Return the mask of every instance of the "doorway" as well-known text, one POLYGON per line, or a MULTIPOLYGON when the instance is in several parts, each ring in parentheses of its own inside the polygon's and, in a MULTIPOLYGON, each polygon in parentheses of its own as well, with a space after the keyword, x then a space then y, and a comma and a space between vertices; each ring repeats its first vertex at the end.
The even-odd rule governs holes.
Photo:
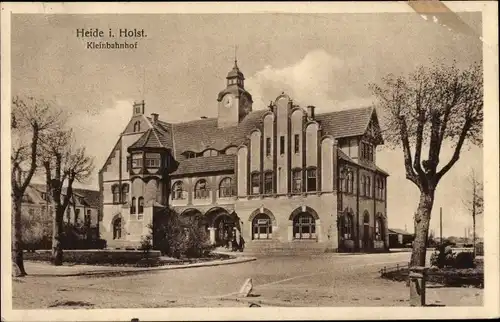
POLYGON ((234 219, 227 215, 222 215, 215 219, 214 225, 216 229, 216 241, 215 239, 216 246, 222 246, 229 247, 230 242, 233 238, 235 225, 234 219))

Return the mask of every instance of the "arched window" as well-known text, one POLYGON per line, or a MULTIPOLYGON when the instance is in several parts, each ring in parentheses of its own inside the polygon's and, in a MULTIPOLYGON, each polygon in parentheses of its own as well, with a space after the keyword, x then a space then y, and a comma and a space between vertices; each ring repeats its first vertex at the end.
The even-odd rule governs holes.
POLYGON ((316 168, 309 168, 311 169, 307 169, 307 191, 309 192, 313 192, 317 190, 317 173, 316 168))
POLYGON ((272 239, 272 222, 270 218, 267 214, 261 213, 257 215, 256 215, 254 219, 252 221, 253 232, 252 237, 254 240, 259 239, 272 239))
POLYGON ((369 224, 369 216, 368 212, 365 211, 363 219, 364 224, 369 224))
POLYGON ((295 193, 301 193, 302 191, 302 173, 301 169, 296 169, 292 170, 292 192, 295 193))
POLYGON ((136 198, 134 197, 132 197, 131 201, 130 210, 130 214, 136 214, 136 198))
POLYGON ((253 195, 257 195, 260 194, 260 174, 256 172, 251 174, 251 192, 253 195))
POLYGON ((113 199, 113 203, 116 204, 120 202, 120 189, 119 185, 113 185, 112 188, 113 199))
POLYGON ((121 239, 122 231, 122 221, 120 217, 119 217, 115 219, 113 223, 113 239, 121 239))
POLYGON ((123 184, 122 187, 122 200, 120 201, 125 202, 129 201, 128 200, 129 186, 128 184, 127 184, 123 184))
POLYGON ((219 185, 219 196, 220 198, 229 197, 233 195, 232 183, 232 179, 228 177, 222 179, 219 185))
POLYGON ((273 173, 269 171, 264 173, 264 194, 272 194, 273 192, 273 173))
POLYGON ((197 199, 205 199, 209 198, 209 191, 208 187, 207 182, 205 179, 201 179, 195 183, 195 194, 194 198, 197 199))
POLYGON ((348 193, 353 193, 353 187, 354 179, 353 172, 349 170, 347 174, 347 180, 346 185, 347 185, 346 189, 348 193))
POLYGON ((139 197, 138 200, 138 214, 143 214, 144 210, 144 199, 143 197, 139 197))
POLYGON ((383 241, 384 239, 384 234, 383 219, 382 217, 378 217, 375 223, 375 237, 377 241, 383 241))
POLYGON ((293 231, 295 239, 316 239, 315 228, 315 220, 311 214, 303 212, 297 215, 293 220, 293 231))
POLYGON ((134 124, 134 132, 139 132, 140 130, 140 121, 136 121, 134 124))
POLYGON ((183 183, 182 181, 178 181, 174 183, 172 189, 172 199, 175 200, 179 200, 184 199, 184 194, 183 183))

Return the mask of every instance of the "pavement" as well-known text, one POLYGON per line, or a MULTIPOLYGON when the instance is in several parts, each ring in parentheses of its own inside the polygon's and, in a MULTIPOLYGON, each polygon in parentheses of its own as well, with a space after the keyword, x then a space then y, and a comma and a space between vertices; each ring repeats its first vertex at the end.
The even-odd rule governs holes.
MULTIPOLYGON (((13 279, 13 309, 73 308, 141 308, 196 307, 248 307, 252 302, 261 306, 298 307, 408 306, 409 290, 404 282, 394 282, 380 278, 379 271, 382 267, 408 263, 410 253, 395 253, 348 255, 340 256, 333 254, 282 256, 258 256, 256 260, 244 262, 234 265, 210 266, 199 267, 195 269, 153 270, 138 272, 132 276, 122 275, 87 275, 58 277, 54 276, 36 275, 35 267, 30 263, 26 266, 29 276, 13 279), (253 289, 249 298, 238 298, 238 291, 247 278, 252 278, 253 289)), ((483 290, 472 288, 437 288, 428 288, 427 303, 440 306, 473 305, 482 305, 483 290)))

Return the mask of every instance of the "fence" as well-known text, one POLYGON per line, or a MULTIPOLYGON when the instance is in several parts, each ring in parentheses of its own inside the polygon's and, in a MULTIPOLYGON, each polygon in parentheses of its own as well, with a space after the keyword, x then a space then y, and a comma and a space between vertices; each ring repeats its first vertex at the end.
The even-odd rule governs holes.
POLYGON ((379 272, 382 276, 387 274, 389 273, 393 273, 398 272, 404 270, 408 270, 410 266, 409 262, 408 264, 404 265, 402 264, 398 264, 395 266, 388 267, 386 266, 379 270, 379 272))

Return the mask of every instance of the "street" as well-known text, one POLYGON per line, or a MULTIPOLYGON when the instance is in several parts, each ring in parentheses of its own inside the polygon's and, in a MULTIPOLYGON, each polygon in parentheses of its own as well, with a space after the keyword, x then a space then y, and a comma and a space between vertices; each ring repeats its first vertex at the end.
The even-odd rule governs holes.
MULTIPOLYGON (((404 282, 394 282, 380 279, 378 271, 381 267, 408 263, 409 253, 390 253, 386 254, 366 254, 352 255, 326 254, 311 256, 288 256, 260 257, 255 261, 233 265, 147 272, 132 275, 100 277, 94 276, 64 277, 51 277, 30 275, 21 280, 15 279, 13 283, 13 309, 27 309, 60 307, 89 308, 148 308, 171 307, 223 307, 246 306, 251 302, 259 303, 263 306, 406 306, 409 294, 404 282), (254 287, 250 298, 238 299, 237 292, 247 278, 252 278, 254 287)), ((29 274, 29 261, 27 267, 29 274)))

